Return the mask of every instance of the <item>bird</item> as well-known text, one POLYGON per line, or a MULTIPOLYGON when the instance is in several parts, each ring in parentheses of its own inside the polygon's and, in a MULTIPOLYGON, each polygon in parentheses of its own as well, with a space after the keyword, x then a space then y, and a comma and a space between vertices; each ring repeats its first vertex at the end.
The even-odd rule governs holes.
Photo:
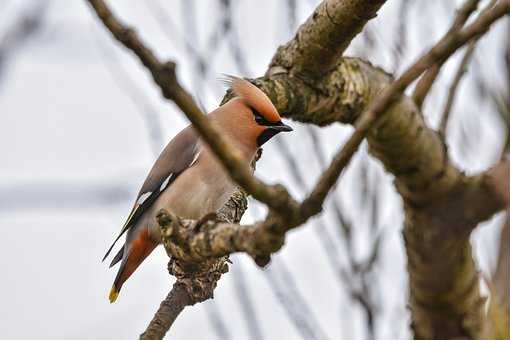
MULTIPOLYGON (((154 164, 140 190, 130 213, 119 234, 105 254, 103 261, 108 257, 118 240, 126 233, 125 243, 111 261, 110 268, 120 262, 120 266, 109 294, 110 303, 115 302, 124 283, 147 257, 162 241, 156 216, 161 209, 165 209, 182 218, 198 220, 207 215, 215 212, 222 207, 236 190, 236 186, 211 149, 200 137, 193 125, 189 125, 178 133, 165 147, 154 164)), ((288 132, 293 130, 290 126, 283 123, 277 110, 266 94, 256 86, 247 80, 233 76, 227 76, 226 82, 230 87, 234 95, 230 100, 207 115, 209 123, 217 128, 229 144, 238 151, 247 166, 251 163, 258 149, 265 143, 280 132, 288 132)))

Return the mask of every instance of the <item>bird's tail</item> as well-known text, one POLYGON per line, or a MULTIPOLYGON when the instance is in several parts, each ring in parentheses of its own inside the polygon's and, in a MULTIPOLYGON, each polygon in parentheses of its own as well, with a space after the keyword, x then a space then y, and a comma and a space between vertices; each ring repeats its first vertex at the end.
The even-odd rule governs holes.
POLYGON ((121 288, 124 283, 144 260, 155 248, 158 244, 149 235, 148 229, 145 229, 139 233, 131 242, 127 241, 123 248, 123 253, 122 262, 112 287, 109 294, 109 299, 110 303, 115 302, 119 294, 121 288))

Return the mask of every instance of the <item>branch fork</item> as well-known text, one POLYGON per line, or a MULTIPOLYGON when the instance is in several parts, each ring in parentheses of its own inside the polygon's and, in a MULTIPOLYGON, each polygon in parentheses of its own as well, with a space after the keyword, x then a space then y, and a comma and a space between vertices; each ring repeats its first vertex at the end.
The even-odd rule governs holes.
MULTIPOLYGON (((378 95, 364 105, 355 105, 358 110, 350 109, 356 101, 342 100, 351 117, 357 116, 354 133, 321 176, 308 197, 299 204, 283 186, 267 185, 253 176, 248 166, 242 163, 236 153, 209 122, 190 96, 180 85, 175 74, 175 63, 161 61, 142 43, 133 30, 125 29, 101 0, 87 0, 113 36, 133 52, 148 69, 164 95, 182 110, 225 167, 233 179, 249 194, 269 207, 270 213, 264 221, 249 225, 237 225, 246 205, 244 194, 234 201, 233 216, 203 223, 181 219, 163 211, 158 218, 165 247, 171 258, 169 270, 178 280, 141 339, 161 339, 184 307, 212 297, 212 291, 221 275, 228 270, 228 255, 235 252, 247 252, 261 267, 269 263, 270 255, 282 247, 286 232, 302 224, 321 211, 323 203, 349 161, 369 132, 376 130, 368 139, 373 152, 396 177, 406 208, 406 226, 404 231, 408 253, 410 274, 411 308, 416 338, 452 338, 467 334, 474 338, 479 334, 478 324, 482 318, 482 307, 479 302, 478 275, 473 264, 468 237, 459 238, 456 234, 446 240, 444 231, 451 229, 451 219, 438 219, 417 206, 434 206, 435 198, 444 194, 454 195, 457 188, 478 192, 476 203, 487 197, 482 208, 463 203, 470 215, 469 233, 476 223, 502 209, 500 200, 495 203, 493 189, 484 186, 484 176, 466 179, 449 161, 438 138, 420 118, 418 109, 436 78, 442 63, 464 44, 484 34, 496 20, 510 13, 510 0, 501 0, 464 28, 464 23, 477 6, 478 0, 468 0, 459 15, 452 30, 398 78, 378 88, 378 95), (413 143, 406 149, 393 148, 380 133, 384 123, 393 140, 419 139, 422 143, 413 143), (404 90, 419 77, 426 83, 415 97, 418 108, 402 95, 404 90), (432 303, 425 305, 420 298, 424 294, 434 297, 432 303), (469 298, 457 294, 461 289, 467 285, 469 298), (430 162, 443 156, 444 163, 430 162), (437 255, 434 259, 421 260, 431 254, 437 255), (427 164, 427 167, 405 166, 427 164), (405 106, 404 114, 397 114, 405 106), (404 130, 403 136, 395 136, 404 130)), ((297 93, 305 93, 315 98, 321 81, 325 81, 329 72, 333 72, 344 50, 366 22, 364 14, 375 13, 385 1, 349 1, 325 0, 298 32, 297 37, 278 51, 270 66, 279 73, 270 73, 259 81, 274 89, 278 81, 286 84, 293 94, 285 98, 276 98, 278 108, 289 103, 304 110, 282 111, 296 119, 321 125, 336 115, 310 101, 305 104, 297 93), (302 83, 304 79, 313 79, 314 88, 302 83), (320 107, 320 114, 312 110, 320 107)), ((444 210, 450 206, 435 204, 444 210)), ((452 227, 460 227, 456 218, 452 227)))

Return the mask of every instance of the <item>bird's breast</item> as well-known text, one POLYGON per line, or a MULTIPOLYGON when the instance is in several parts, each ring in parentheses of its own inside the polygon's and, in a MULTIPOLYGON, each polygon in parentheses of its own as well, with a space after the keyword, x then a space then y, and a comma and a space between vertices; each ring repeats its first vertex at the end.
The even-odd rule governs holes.
POLYGON ((212 166, 206 167, 200 163, 184 171, 162 194, 156 202, 159 209, 164 208, 181 217, 189 219, 198 219, 211 212, 215 212, 225 204, 235 190, 235 186, 223 169, 212 166))

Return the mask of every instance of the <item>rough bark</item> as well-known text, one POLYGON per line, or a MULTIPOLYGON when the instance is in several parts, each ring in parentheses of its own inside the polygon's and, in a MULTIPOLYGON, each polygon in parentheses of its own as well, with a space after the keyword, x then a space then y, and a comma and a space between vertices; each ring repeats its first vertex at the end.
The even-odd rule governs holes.
MULTIPOLYGON (((404 230, 409 266, 411 300, 410 305, 416 338, 432 339, 471 335, 474 339, 478 334, 482 317, 482 305, 478 289, 478 276, 470 253, 469 232, 480 222, 501 208, 501 202, 495 198, 483 176, 466 177, 452 165, 447 156, 446 148, 436 132, 426 126, 414 102, 406 97, 401 97, 377 122, 369 134, 368 139, 371 153, 382 161, 388 171, 395 175, 395 184, 405 203, 406 209, 406 220, 404 230), (426 295, 427 304, 422 303, 426 295)), ((298 93, 292 93, 293 86, 280 85, 289 82, 283 75, 275 76, 275 82, 261 81, 261 86, 266 88, 271 97, 288 116, 303 121, 326 124, 336 121, 353 122, 385 84, 392 80, 387 74, 365 62, 354 59, 343 59, 336 70, 330 74, 323 86, 328 96, 303 85, 297 88, 298 93)))
POLYGON ((483 339, 490 340, 506 340, 510 339, 510 289, 509 285, 510 279, 510 220, 508 216, 510 212, 510 207, 507 211, 507 219, 502 229, 500 241, 500 245, 498 261, 495 273, 489 285, 491 293, 489 310, 488 311, 488 321, 485 328, 483 339))
MULTIPOLYGON (((222 274, 228 272, 228 256, 218 256, 199 261, 188 261, 178 256, 184 252, 174 245, 170 245, 168 237, 163 236, 166 250, 171 258, 168 267, 170 274, 177 278, 170 292, 162 303, 145 331, 140 336, 140 340, 158 340, 162 339, 180 313, 187 307, 214 297, 214 290, 222 274)), ((241 191, 237 191, 217 213, 216 219, 228 223, 238 223, 247 208, 246 195, 241 191)), ((179 220, 179 231, 197 228, 197 221, 185 221, 179 220)), ((159 216, 159 220, 163 232, 168 234, 168 227, 170 223, 166 216, 159 216)), ((204 220, 204 224, 209 223, 204 220)))
MULTIPOLYGON (((424 74, 417 83, 412 96, 413 100, 420 109, 424 101, 440 72, 443 65, 446 60, 439 61, 424 74)), ((454 32, 462 27, 472 14, 477 8, 480 0, 467 0, 462 6, 462 7, 458 9, 456 17, 449 30, 448 33, 454 32)))
POLYGON ((488 321, 486 325, 483 339, 490 340, 510 340, 510 231, 510 159, 508 158, 510 154, 510 21, 507 21, 507 31, 503 38, 506 39, 506 50, 504 59, 506 68, 507 90, 502 92, 500 98, 493 96, 497 100, 495 104, 504 124, 506 128, 506 139, 502 154, 503 161, 489 172, 490 179, 500 196, 507 204, 506 215, 506 220, 503 225, 500 236, 499 251, 497 265, 492 280, 488 282, 491 293, 491 297, 488 315, 488 321))
MULTIPOLYGON (((458 337, 479 338, 483 323, 483 306, 478 287, 479 279, 471 254, 469 235, 478 223, 502 208, 503 202, 495 193, 486 176, 466 177, 450 163, 445 147, 437 134, 426 126, 415 105, 407 97, 401 97, 379 120, 372 129, 368 139, 371 151, 396 178, 395 183, 404 201, 406 209, 406 221, 404 229, 409 265, 412 321, 416 339, 454 338, 458 337)), ((321 125, 335 121, 352 122, 381 89, 390 81, 389 77, 369 64, 351 59, 344 59, 335 70, 325 77, 326 81, 318 86, 308 87, 303 83, 296 89, 281 71, 270 73, 276 78, 271 81, 260 80, 260 84, 283 113, 292 118, 321 125)))
POLYGON ((367 22, 376 16, 379 9, 387 0, 362 1, 356 0, 326 0, 321 3, 307 20, 299 29, 294 38, 279 48, 271 63, 270 72, 274 72, 274 67, 282 68, 303 78, 319 78, 335 67, 337 59, 341 56, 352 40, 362 29, 367 22))
POLYGON ((161 62, 152 50, 145 45, 133 29, 124 25, 114 14, 103 0, 87 0, 97 16, 115 39, 121 43, 134 54, 150 73, 154 81, 159 87, 164 97, 175 103, 191 122, 201 137, 210 147, 229 174, 232 179, 247 192, 273 209, 279 211, 284 211, 291 216, 296 210, 297 202, 290 196, 285 187, 278 185, 267 185, 252 175, 251 171, 244 161, 240 151, 234 148, 217 126, 213 125, 202 112, 191 96, 180 84, 176 75, 176 65, 173 61, 161 62))
MULTIPOLYGON (((459 337, 478 338, 483 320, 483 306, 478 287, 479 278, 471 254, 469 235, 479 222, 484 220, 502 208, 502 201, 496 196, 485 175, 466 177, 449 161, 446 148, 439 136, 425 124, 414 102, 401 95, 377 122, 370 132, 368 140, 372 154, 380 159, 388 171, 394 174, 396 186, 404 201, 406 209, 406 221, 404 231, 409 264, 411 300, 410 305, 416 339, 454 338, 459 337)), ((374 99, 392 80, 388 74, 366 62, 354 59, 343 58, 334 70, 324 75, 320 81, 303 80, 275 64, 276 57, 267 77, 256 82, 269 96, 283 115, 303 122, 325 125, 338 121, 353 123, 374 99)))
POLYGON ((484 328, 483 339, 490 340, 510 340, 510 235, 510 160, 507 160, 490 170, 488 175, 492 184, 500 196, 507 204, 506 215, 506 220, 502 227, 499 250, 498 260, 495 272, 491 280, 487 282, 490 290, 490 303, 487 322, 484 328))
MULTIPOLYGON (((409 264, 412 321, 416 339, 478 338, 482 321, 482 305, 478 289, 478 276, 472 259, 468 236, 475 226, 502 208, 503 203, 485 176, 466 177, 449 161, 445 147, 436 133, 427 127, 413 101, 404 96, 386 99, 393 103, 378 120, 369 132, 368 139, 371 151, 395 177, 395 184, 404 201, 406 218, 404 233, 409 264)), ((392 78, 380 69, 357 59, 338 59, 354 36, 385 1, 324 1, 298 32, 295 39, 279 49, 272 62, 266 77, 256 82, 270 97, 282 115, 305 122, 323 125, 335 122, 354 123, 381 91, 390 85, 392 78)), ((222 256, 221 252, 213 253, 207 247, 213 239, 208 225, 198 226, 198 233, 188 233, 190 226, 176 227, 176 234, 171 224, 178 220, 171 218, 164 232, 170 242, 166 247, 174 258, 191 263, 201 263, 205 258, 202 250, 190 255, 190 249, 182 249, 192 237, 203 235, 202 239, 195 240, 209 256, 222 256)), ((482 25, 469 32, 464 31, 456 35, 452 45, 458 44, 462 34, 481 34, 489 27, 482 25)), ((502 1, 497 11, 492 11, 492 20, 506 13, 510 6, 509 1, 502 1)), ((234 249, 243 248, 242 236, 227 245, 234 249)), ((269 231, 275 226, 281 228, 282 221, 265 225, 269 231)), ((265 243, 280 247, 281 239, 265 243)), ((220 250, 228 239, 221 239, 216 248, 220 250)), ((237 227, 238 236, 249 231, 237 227)), ((162 79, 155 76, 155 80, 161 85, 162 79)), ((243 250, 250 252, 247 244, 243 250)), ((280 229, 274 234, 279 235, 280 229)))
POLYGON ((150 323, 146 331, 140 335, 140 340, 158 340, 163 338, 166 333, 173 324, 178 315, 182 312, 185 307, 191 304, 191 301, 184 286, 179 283, 175 283, 173 287, 167 296, 162 302, 156 314, 150 323))

